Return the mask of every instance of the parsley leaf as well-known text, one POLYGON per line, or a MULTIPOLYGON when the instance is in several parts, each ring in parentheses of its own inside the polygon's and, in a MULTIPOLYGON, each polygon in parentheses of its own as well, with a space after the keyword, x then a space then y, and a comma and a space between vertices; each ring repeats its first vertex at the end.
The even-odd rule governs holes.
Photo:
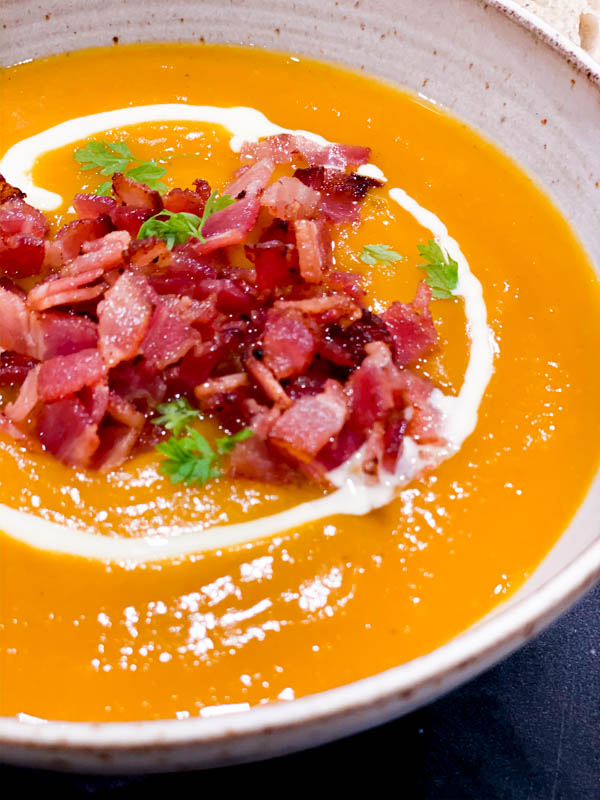
POLYGON ((205 241, 202 232, 203 227, 208 218, 218 211, 223 210, 236 201, 227 194, 221 195, 214 191, 207 200, 203 214, 201 218, 194 214, 187 212, 174 212, 163 210, 143 223, 136 238, 141 239, 153 236, 165 241, 170 250, 177 244, 183 244, 191 238, 196 238, 203 242, 205 241))
POLYGON ((172 431, 175 436, 179 435, 189 422, 199 416, 199 411, 193 408, 185 398, 178 398, 176 400, 158 405, 157 410, 161 415, 151 420, 152 424, 162 426, 168 430, 172 431))
POLYGON ((417 267, 426 271, 426 282, 432 289, 433 297, 439 299, 448 299, 453 297, 452 293, 458 282, 458 264, 447 254, 441 248, 433 239, 426 244, 417 245, 419 253, 426 261, 417 267))
POLYGON ((105 141, 88 141, 84 147, 75 151, 74 158, 81 166, 81 170, 86 171, 93 169, 98 169, 102 175, 109 176, 116 172, 124 172, 130 162, 134 160, 133 156, 125 143, 109 143, 105 141))
POLYGON ((193 408, 184 397, 167 403, 160 404, 156 409, 161 415, 151 420, 153 424, 162 426, 174 433, 169 439, 158 444, 155 449, 166 457, 160 464, 160 471, 169 477, 173 484, 183 482, 189 484, 198 483, 202 485, 212 478, 220 477, 221 473, 219 467, 221 455, 230 454, 238 442, 244 441, 254 434, 251 429, 244 429, 233 435, 221 437, 216 440, 216 452, 202 434, 190 427, 188 423, 200 415, 199 411, 193 408))
POLYGON ((188 427, 186 429, 187 435, 180 438, 173 436, 168 440, 157 445, 156 449, 166 457, 161 463, 160 468, 161 472, 169 477, 173 484, 183 482, 189 484, 198 483, 202 485, 212 478, 218 477, 222 474, 215 468, 218 463, 219 457, 202 434, 188 427))
POLYGON ((217 451, 221 454, 227 454, 232 452, 238 442, 242 442, 253 436, 253 430, 246 428, 231 436, 227 436, 216 439, 217 451))
POLYGON ((382 244, 368 244, 363 247, 360 256, 360 260, 364 263, 369 265, 395 263, 402 259, 402 255, 392 249, 390 245, 382 244))
POLYGON ((159 178, 163 177, 166 173, 166 169, 153 161, 145 161, 126 172, 127 177, 131 178, 148 186, 157 191, 166 191, 167 187, 159 178))
POLYGON ((201 239, 201 220, 197 215, 186 212, 174 212, 163 210, 144 222, 139 230, 137 238, 142 239, 154 237, 164 240, 171 250, 176 244, 183 244, 191 238, 201 239))
MULTIPOLYGON (((145 184, 155 191, 165 191, 168 187, 158 179, 166 175, 166 169, 153 161, 141 161, 133 156, 126 142, 118 142, 96 141, 92 140, 86 143, 85 147, 77 149, 74 154, 74 158, 79 164, 82 171, 97 169, 101 175, 110 176, 117 172, 123 173, 129 177, 145 184), (138 164, 127 171, 127 169, 130 163, 138 164)), ((109 182, 105 182, 95 190, 95 194, 108 195, 113 185, 109 182)))

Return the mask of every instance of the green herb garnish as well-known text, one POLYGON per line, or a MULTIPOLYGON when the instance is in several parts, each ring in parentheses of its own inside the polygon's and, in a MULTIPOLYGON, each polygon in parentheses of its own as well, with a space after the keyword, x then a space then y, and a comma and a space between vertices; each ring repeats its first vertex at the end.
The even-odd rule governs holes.
POLYGON ((245 441, 253 435, 253 430, 246 428, 231 436, 227 436, 219 438, 216 441, 217 449, 219 454, 230 454, 238 442, 242 442, 245 441))
POLYGON ((363 247, 360 256, 361 261, 366 264, 370 265, 394 263, 398 261, 402 260, 402 255, 392 249, 390 245, 382 244, 368 244, 363 247))
MULTIPOLYGON (((133 156, 127 144, 123 142, 91 141, 86 143, 85 147, 75 151, 74 158, 80 165, 82 171, 97 169, 101 175, 110 176, 119 171, 132 179, 145 184, 150 188, 157 191, 166 191, 167 186, 159 180, 166 174, 166 169, 153 161, 141 161, 133 156), (128 169, 130 164, 136 164, 132 168, 128 169)), ((105 182, 96 189, 95 194, 102 195, 109 195, 112 187, 112 182, 105 182)))
POLYGON ((153 236, 165 241, 170 250, 177 244, 183 244, 191 238, 198 238, 201 243, 205 241, 202 232, 204 224, 213 214, 226 208, 236 201, 227 194, 221 195, 214 191, 208 199, 201 217, 188 212, 172 212, 164 210, 144 222, 139 231, 137 238, 142 239, 153 236))
POLYGON ((453 297, 453 290, 457 288, 458 278, 458 264, 449 255, 445 254, 439 245, 432 239, 426 244, 416 245, 420 254, 426 261, 417 267, 426 271, 426 280, 432 291, 433 297, 439 299, 448 299, 453 297))
POLYGON ((197 215, 187 212, 173 212, 166 210, 162 211, 145 221, 140 228, 137 238, 142 239, 153 237, 164 240, 170 250, 177 244, 183 244, 191 238, 201 239, 200 219, 197 215))
POLYGON ((216 452, 204 436, 187 424, 199 416, 200 412, 192 407, 186 399, 180 398, 168 403, 161 404, 156 408, 160 415, 152 420, 153 424, 162 426, 174 434, 167 440, 158 444, 155 449, 166 457, 160 464, 160 471, 169 477, 172 483, 203 484, 209 480, 220 476, 220 456, 231 453, 238 442, 246 441, 254 432, 249 429, 244 429, 233 435, 221 437, 216 440, 216 452))
POLYGON ((161 415, 151 420, 152 424, 161 426, 173 432, 175 436, 179 435, 189 422, 199 416, 199 411, 193 408, 185 398, 179 398, 171 402, 159 404, 156 409, 161 415))
POLYGON ((216 468, 219 458, 204 436, 193 429, 186 427, 186 435, 179 438, 173 436, 168 440, 157 445, 156 449, 166 457, 161 463, 160 468, 161 472, 169 477, 173 484, 181 482, 188 484, 198 483, 202 485, 212 478, 218 477, 222 474, 216 468))

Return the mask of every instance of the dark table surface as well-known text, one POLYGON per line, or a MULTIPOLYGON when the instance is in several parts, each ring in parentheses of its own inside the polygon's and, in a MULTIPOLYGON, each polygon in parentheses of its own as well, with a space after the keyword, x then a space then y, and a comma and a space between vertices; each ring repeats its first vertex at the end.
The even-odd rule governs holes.
POLYGON ((373 793, 415 800, 600 800, 600 585, 569 613, 528 646, 482 676, 440 700, 401 719, 365 733, 317 749, 261 763, 200 772, 115 778, 60 774, 0 766, 0 785, 3 797, 42 797, 49 791, 58 798, 91 795, 130 798, 175 796, 182 798, 206 796, 227 797, 240 790, 259 796, 294 797, 298 790, 317 798, 352 787, 351 797, 362 795, 360 785, 366 778, 373 793), (18 791, 4 792, 10 784, 18 791))

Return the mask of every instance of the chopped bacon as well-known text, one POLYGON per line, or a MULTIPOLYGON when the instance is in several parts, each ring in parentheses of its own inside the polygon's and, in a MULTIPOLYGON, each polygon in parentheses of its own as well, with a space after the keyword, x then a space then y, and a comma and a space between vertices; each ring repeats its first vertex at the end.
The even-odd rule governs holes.
POLYGON ((42 268, 46 257, 45 241, 38 237, 27 234, 17 234, 13 235, 0 237, 0 273, 11 278, 23 278, 38 274, 42 268))
POLYGON ((294 221, 300 219, 311 219, 317 217, 320 198, 320 194, 294 177, 283 176, 265 190, 261 198, 261 204, 275 217, 285 220, 294 221))
POLYGON ((258 161, 252 167, 244 166, 237 172, 234 180, 226 187, 225 191, 231 198, 255 197, 261 194, 267 185, 274 171, 274 163, 268 159, 258 161))
POLYGON ((326 316, 329 322, 342 317, 345 317, 351 320, 360 317, 362 312, 348 296, 335 294, 319 296, 302 300, 281 300, 275 302, 274 308, 282 310, 295 309, 305 314, 313 316, 326 316))
POLYGON ((93 466, 102 472, 107 472, 121 466, 131 454, 139 436, 139 431, 135 428, 131 428, 126 425, 113 425, 103 427, 100 431, 100 443, 93 455, 93 466))
POLYGON ((304 184, 320 194, 320 208, 326 218, 333 223, 354 222, 360 220, 360 208, 361 202, 371 188, 381 185, 379 181, 372 178, 355 173, 347 174, 336 169, 326 169, 322 166, 317 166, 306 169, 296 170, 295 177, 304 184))
POLYGON ((39 369, 37 388, 40 399, 45 402, 50 402, 64 398, 77 392, 87 386, 92 386, 102 380, 107 370, 98 349, 87 349, 65 356, 57 356, 42 363, 39 369))
POLYGON ((272 310, 268 312, 263 338, 264 363, 278 379, 288 378, 304 372, 310 364, 316 352, 317 346, 317 340, 315 335, 300 313, 292 311, 285 313, 272 310))
POLYGON ((164 241, 150 236, 149 238, 140 240, 135 239, 131 241, 124 255, 126 261, 134 268, 147 273, 151 270, 160 269, 171 264, 171 254, 164 241))
POLYGON ((179 361, 194 345, 199 339, 198 335, 182 317, 170 308, 168 303, 157 301, 145 336, 139 349, 144 356, 149 367, 158 370, 162 370, 169 365, 179 361))
POLYGON ((353 423, 360 430, 369 430, 376 421, 386 418, 387 414, 395 406, 394 389, 394 381, 397 371, 392 362, 390 351, 383 342, 374 342, 366 345, 368 354, 361 365, 350 377, 346 387, 346 392, 349 398, 350 411, 353 423))
POLYGON ((30 314, 22 297, 16 292, 0 286, 0 348, 17 352, 23 355, 28 355, 32 357, 37 357, 30 329, 30 314))
POLYGON ((349 166, 359 166, 367 163, 370 156, 370 149, 365 147, 336 144, 323 144, 303 136, 296 136, 284 133, 266 138, 257 143, 245 143, 242 148, 242 156, 248 160, 270 159, 277 164, 289 163, 292 159, 294 154, 299 154, 312 166, 332 167, 343 171, 349 166))
POLYGON ((36 361, 24 355, 11 351, 5 351, 0 354, 0 386, 20 386, 25 379, 29 371, 36 365, 36 361))
POLYGON ((111 197, 106 196, 80 193, 74 196, 73 207, 80 218, 85 219, 94 219, 100 216, 105 215, 110 216, 112 211, 117 207, 117 201, 111 197))
POLYGON ((0 412, 0 434, 11 437, 13 439, 18 441, 25 442, 28 440, 28 436, 15 425, 5 414, 0 412))
POLYGON ((267 398, 282 408, 286 408, 290 406, 292 402, 272 373, 268 368, 254 357, 247 358, 245 365, 250 374, 257 384, 262 390, 267 398))
POLYGON ((4 236, 23 235, 27 234, 39 238, 45 238, 49 231, 49 223, 42 213, 17 196, 3 202, 0 206, 0 231, 4 236))
POLYGON ((112 178, 112 187, 115 198, 119 204, 129 206, 133 208, 146 209, 150 211, 154 214, 158 213, 163 207, 162 200, 159 192, 151 189, 146 185, 126 176, 121 173, 115 173, 112 178))
POLYGON ((203 399, 212 395, 231 392, 237 388, 248 385, 248 375, 244 372, 226 375, 206 381, 195 387, 194 393, 198 399, 203 399))
POLYGON ((286 463, 281 461, 280 455, 268 446, 270 445, 256 434, 248 439, 236 445, 231 455, 229 470, 230 475, 235 478, 244 478, 263 482, 282 483, 289 482, 293 476, 293 471, 286 463))
POLYGON ((54 276, 32 288, 27 297, 27 305, 31 308, 39 311, 69 302, 77 302, 97 296, 103 289, 96 293, 92 286, 92 291, 81 294, 78 290, 100 278, 104 273, 122 264, 124 252, 130 241, 129 233, 115 230, 100 239, 82 243, 83 254, 78 256, 66 265, 58 276, 54 276))
POLYGON ((325 383, 324 391, 316 395, 299 397, 281 416, 270 431, 270 440, 275 444, 301 461, 310 462, 327 443, 340 432, 348 416, 348 407, 341 385, 332 379, 325 383))
POLYGON ((141 227, 146 220, 153 216, 153 211, 145 208, 135 208, 127 206, 118 206, 110 212, 110 217, 112 222, 117 229, 127 232, 133 238, 137 237, 141 227))
POLYGON ((140 412, 129 402, 114 391, 109 391, 107 399, 107 410, 109 414, 114 420, 140 432, 145 423, 145 416, 140 412))
POLYGON ((25 195, 19 188, 14 187, 5 180, 4 176, 0 174, 0 205, 12 199, 24 199, 25 195))
POLYGON ((92 219, 78 219, 64 225, 58 232, 56 238, 56 242, 60 248, 62 259, 64 262, 72 260, 82 252, 81 248, 84 242, 100 239, 108 233, 112 231, 113 227, 109 216, 104 214, 92 219))
POLYGON ((300 274, 307 283, 320 284, 323 278, 323 273, 332 268, 332 246, 329 229, 323 220, 310 220, 302 219, 294 222, 294 226, 298 251, 300 274))
POLYGON ((4 411, 7 417, 13 422, 17 423, 22 422, 27 419, 39 403, 38 384, 38 378, 40 369, 39 365, 29 371, 21 387, 18 395, 15 401, 6 405, 4 411))
POLYGON ((38 314, 30 311, 29 320, 29 329, 31 337, 31 348, 29 352, 31 356, 40 360, 50 359, 56 356, 73 354, 81 350, 97 347, 98 331, 96 323, 86 317, 60 312, 49 312, 38 314))
POLYGON ((277 241, 267 241, 252 245, 245 245, 246 256, 254 263, 256 278, 256 284, 259 291, 271 291, 278 286, 285 286, 298 281, 299 275, 298 254, 295 246, 277 241))
POLYGON ((413 410, 407 425, 407 434, 414 438, 418 443, 429 443, 442 441, 440 434, 441 412, 431 403, 431 395, 434 387, 430 381, 408 370, 400 370, 395 381, 395 389, 400 395, 405 406, 413 410))
POLYGON ((205 239, 204 243, 197 242, 194 247, 195 252, 200 255, 207 254, 224 247, 244 243, 247 235, 256 222, 260 208, 260 201, 252 195, 248 195, 225 208, 213 214, 204 224, 202 233, 205 239))
POLYGON ((148 287, 144 279, 126 272, 121 275, 113 286, 105 293, 104 298, 98 306, 99 349, 105 362, 110 368, 121 362, 133 358, 138 352, 140 345, 146 334, 152 314, 152 305, 148 298, 148 287))
POLYGON ((84 467, 88 465, 100 442, 97 424, 92 421, 89 414, 84 405, 75 395, 45 405, 40 414, 38 421, 38 434, 41 442, 46 450, 68 465, 84 467))
POLYGON ((412 364, 431 350, 437 341, 437 335, 429 307, 432 294, 428 285, 424 281, 419 284, 414 300, 410 303, 395 302, 381 316, 392 337, 394 348, 394 360, 398 366, 408 366, 412 364))
MULTIPOLYGON (((174 188, 163 196, 163 205, 165 209, 174 213, 182 213, 180 212, 190 213, 202 217, 208 196, 198 192, 187 189, 174 188)), ((210 186, 209 188, 209 196, 210 194, 210 186)))

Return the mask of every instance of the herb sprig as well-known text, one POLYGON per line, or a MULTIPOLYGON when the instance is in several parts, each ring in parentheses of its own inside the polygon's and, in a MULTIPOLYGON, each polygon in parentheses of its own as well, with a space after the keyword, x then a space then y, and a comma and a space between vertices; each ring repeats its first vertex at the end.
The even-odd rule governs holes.
POLYGON ((211 446, 206 438, 188 424, 192 420, 199 417, 199 413, 183 397, 169 403, 161 404, 157 408, 161 415, 152 420, 153 424, 160 425, 173 432, 172 436, 167 440, 158 444, 155 449, 165 457, 160 464, 160 471, 169 477, 173 484, 179 483, 204 485, 208 480, 221 476, 220 465, 220 456, 230 454, 238 442, 244 441, 254 434, 251 429, 244 429, 231 436, 216 438, 216 450, 211 446))
MULTIPOLYGON (((143 161, 134 157, 127 143, 90 140, 84 147, 76 150, 73 157, 79 164, 82 171, 97 169, 101 175, 110 176, 117 172, 123 173, 128 177, 145 184, 150 188, 157 191, 167 191, 167 186, 160 180, 166 173, 166 169, 153 160, 143 161), (128 169, 130 164, 136 165, 128 169)), ((101 184, 95 191, 96 195, 107 195, 111 193, 112 182, 108 181, 101 184)))
POLYGON ((359 257, 362 262, 369 265, 395 263, 403 259, 402 255, 392 249, 391 245, 383 244, 368 244, 363 247, 359 257))
POLYGON ((219 195, 216 191, 211 193, 206 203, 202 217, 188 212, 174 212, 163 210, 143 223, 138 234, 138 239, 154 237, 164 240, 170 250, 177 244, 183 244, 191 238, 197 238, 201 242, 205 242, 202 232, 205 223, 213 214, 226 208, 236 201, 227 194, 219 195))
POLYGON ((426 280, 432 291, 433 297, 439 299, 448 299, 453 297, 453 291, 458 285, 458 264, 432 239, 426 244, 417 245, 420 255, 425 259, 424 263, 419 264, 418 268, 426 271, 426 280))

